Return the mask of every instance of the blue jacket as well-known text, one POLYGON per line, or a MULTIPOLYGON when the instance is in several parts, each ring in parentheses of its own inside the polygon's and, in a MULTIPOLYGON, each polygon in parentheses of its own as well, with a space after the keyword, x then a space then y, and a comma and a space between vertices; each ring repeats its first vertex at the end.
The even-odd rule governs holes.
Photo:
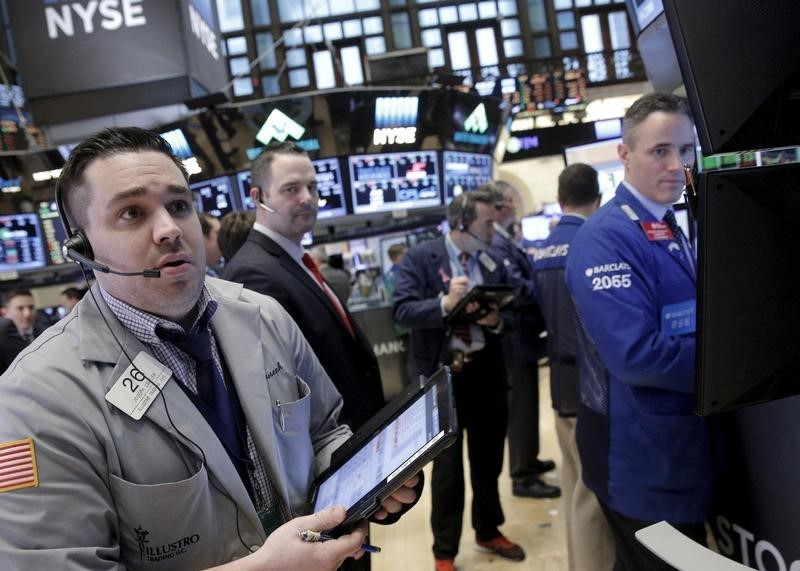
MULTIPOLYGON (((411 366, 409 371, 413 378, 421 374, 427 377, 435 372, 444 362, 449 349, 450 328, 445 324, 441 309, 441 297, 449 291, 449 284, 452 274, 444 237, 422 243, 409 250, 397 269, 393 302, 394 319, 398 324, 411 329, 411 366)), ((506 274, 503 264, 497 262, 492 270, 479 263, 485 285, 497 285, 506 283, 506 274)), ((500 336, 491 333, 485 328, 486 350, 497 352, 498 359, 502 364, 502 352, 499 341, 500 336)))
POLYGON ((576 325, 574 305, 566 286, 564 277, 567 256, 576 233, 585 221, 582 217, 565 214, 548 237, 533 248, 533 265, 537 296, 545 318, 547 332, 547 351, 550 364, 551 395, 554 409, 562 416, 575 416, 578 402, 578 379, 576 325))
POLYGON ((649 521, 665 520, 675 523, 701 522, 707 517, 711 496, 711 465, 707 422, 693 414, 695 347, 695 275, 690 262, 674 239, 649 240, 643 226, 657 221, 622 184, 614 197, 578 230, 567 260, 566 280, 575 302, 589 356, 594 350, 599 359, 588 359, 586 375, 581 370, 581 401, 577 435, 586 484, 613 509, 629 517, 649 521))
POLYGON ((514 309, 509 314, 509 329, 503 337, 504 352, 508 362, 536 363, 545 353, 545 343, 540 335, 544 330, 544 318, 537 302, 532 264, 527 254, 509 239, 498 232, 493 235, 489 252, 496 261, 504 265, 509 285, 516 287, 514 309))

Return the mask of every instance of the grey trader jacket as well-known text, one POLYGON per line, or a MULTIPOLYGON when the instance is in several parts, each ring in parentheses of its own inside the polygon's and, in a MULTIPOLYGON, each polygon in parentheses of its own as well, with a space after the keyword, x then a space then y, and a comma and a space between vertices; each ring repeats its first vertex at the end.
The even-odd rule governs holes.
MULTIPOLYGON (((170 379, 138 422, 105 400, 106 394, 129 365, 98 311, 102 312, 132 359, 145 348, 116 320, 94 285, 99 309, 88 295, 69 316, 46 331, 27 348, 0 379, 0 444, 33 438, 38 486, 0 492, 0 569, 29 570, 196 569, 228 562, 263 544, 266 537, 252 502, 218 438, 174 379, 170 379)), ((294 322, 276 301, 232 283, 207 277, 206 285, 220 306, 210 322, 226 360, 257 449, 263 459, 277 493, 294 516, 306 513, 307 494, 313 477, 327 467, 332 452, 350 436, 349 428, 336 422, 343 401, 294 322)))

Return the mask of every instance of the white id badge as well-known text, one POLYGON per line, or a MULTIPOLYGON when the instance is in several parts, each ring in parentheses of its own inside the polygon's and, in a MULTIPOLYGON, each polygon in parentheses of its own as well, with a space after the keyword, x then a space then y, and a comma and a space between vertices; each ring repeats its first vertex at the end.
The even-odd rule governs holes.
POLYGON ((145 352, 140 352, 107 393, 105 399, 126 414, 136 420, 140 419, 148 409, 166 383, 172 375, 172 371, 167 367, 145 352))
POLYGON ((490 272, 494 272, 497 267, 497 265, 493 259, 485 252, 481 252, 478 257, 479 260, 484 267, 490 272))

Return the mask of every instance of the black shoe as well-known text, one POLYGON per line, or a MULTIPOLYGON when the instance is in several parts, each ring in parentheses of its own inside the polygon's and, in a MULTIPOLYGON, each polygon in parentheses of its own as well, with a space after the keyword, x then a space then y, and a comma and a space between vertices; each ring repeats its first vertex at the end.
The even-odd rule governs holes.
POLYGON ((554 460, 540 460, 536 460, 535 468, 538 474, 542 474, 554 470, 556 466, 554 460))
POLYGON ((557 498, 561 496, 561 491, 559 487, 550 485, 544 482, 540 479, 536 478, 525 482, 517 483, 513 483, 512 488, 512 492, 514 496, 542 499, 547 498, 557 498))

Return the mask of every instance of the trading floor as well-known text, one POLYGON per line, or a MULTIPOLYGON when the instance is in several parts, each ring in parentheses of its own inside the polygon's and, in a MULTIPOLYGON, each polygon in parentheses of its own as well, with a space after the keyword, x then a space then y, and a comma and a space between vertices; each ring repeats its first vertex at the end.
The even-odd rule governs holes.
MULTIPOLYGON (((475 551, 470 516, 471 487, 467 485, 467 506, 460 550, 455 562, 460 571, 567 571, 566 543, 561 499, 545 500, 514 497, 511 493, 511 483, 507 467, 508 456, 506 452, 504 470, 500 480, 500 491, 506 522, 500 529, 504 534, 525 549, 527 556, 523 562, 510 562, 475 551)), ((382 547, 382 553, 373 556, 372 571, 427 571, 435 568, 431 547, 433 540, 429 522, 430 510, 430 490, 426 489, 422 500, 396 524, 388 527, 371 525, 371 542, 382 547)), ((549 386, 549 369, 543 366, 540 370, 540 410, 541 458, 554 459, 557 464, 556 470, 541 476, 549 483, 557 483, 561 457, 554 428, 549 386)), ((430 478, 430 465, 426 469, 426 477, 430 478)))

